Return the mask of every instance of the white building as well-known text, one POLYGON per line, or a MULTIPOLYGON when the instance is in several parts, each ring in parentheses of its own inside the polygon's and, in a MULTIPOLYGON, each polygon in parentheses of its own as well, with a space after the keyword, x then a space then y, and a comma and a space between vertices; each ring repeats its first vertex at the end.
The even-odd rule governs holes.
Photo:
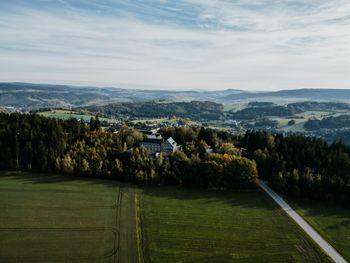
POLYGON ((160 136, 147 136, 140 144, 140 146, 143 146, 148 151, 150 155, 154 155, 161 152, 165 154, 169 154, 174 153, 177 149, 178 148, 177 144, 174 139, 170 137, 166 140, 165 140, 160 136))

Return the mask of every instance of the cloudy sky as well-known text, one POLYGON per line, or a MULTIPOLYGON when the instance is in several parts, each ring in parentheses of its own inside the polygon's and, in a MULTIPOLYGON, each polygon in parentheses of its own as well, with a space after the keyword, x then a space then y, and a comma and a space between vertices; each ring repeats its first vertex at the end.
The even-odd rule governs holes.
POLYGON ((60 83, 78 85, 91 85, 125 87, 180 89, 221 89, 232 88, 252 90, 270 90, 300 88, 350 88, 350 0, 344 0, 133 0, 0 0, 0 81, 20 81, 40 83, 60 83))

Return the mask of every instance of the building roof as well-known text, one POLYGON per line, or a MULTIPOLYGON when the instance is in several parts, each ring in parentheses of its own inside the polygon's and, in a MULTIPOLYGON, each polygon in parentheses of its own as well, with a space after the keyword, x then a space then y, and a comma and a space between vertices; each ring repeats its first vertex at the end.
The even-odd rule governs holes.
POLYGON ((148 143, 161 144, 163 141, 163 139, 161 138, 146 138, 140 143, 148 143))
POLYGON ((154 134, 151 130, 147 130, 139 129, 139 131, 147 135, 151 135, 154 134))
POLYGON ((175 140, 171 137, 170 137, 166 140, 172 145, 176 144, 175 140))
POLYGON ((140 143, 145 143, 160 144, 160 145, 165 142, 167 142, 173 147, 177 146, 175 140, 171 137, 166 140, 166 141, 160 136, 153 135, 149 135, 140 143))

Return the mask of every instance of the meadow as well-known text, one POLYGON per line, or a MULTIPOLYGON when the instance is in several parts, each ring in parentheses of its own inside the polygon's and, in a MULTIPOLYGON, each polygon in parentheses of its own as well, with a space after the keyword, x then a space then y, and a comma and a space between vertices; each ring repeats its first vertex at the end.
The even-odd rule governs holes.
MULTIPOLYGON (((37 113, 45 117, 54 118, 65 120, 67 120, 73 118, 78 119, 78 120, 82 119, 86 122, 90 122, 91 117, 95 117, 95 115, 85 112, 86 113, 69 110, 57 109, 53 109, 55 110, 51 110, 40 112, 37 113)), ((107 123, 111 123, 118 122, 114 119, 100 117, 99 120, 102 121, 106 121, 107 123)))
POLYGON ((133 189, 123 186, 112 181, 99 180, 95 179, 87 180, 67 178, 62 176, 43 175, 15 172, 1 172, 0 177, 0 262, 64 262, 134 262, 137 255, 135 203, 133 189))
POLYGON ((150 187, 144 189, 142 197, 142 226, 144 239, 147 244, 144 255, 149 262, 327 262, 328 260, 293 222, 263 193, 259 191, 237 192, 211 191, 206 190, 184 189, 173 187, 150 187))
POLYGON ((309 200, 303 200, 301 201, 290 201, 290 203, 296 211, 308 221, 325 239, 349 261, 350 261, 350 207, 343 206, 332 202, 325 202, 309 200))
POLYGON ((323 119, 323 118, 332 116, 334 117, 345 114, 349 114, 349 112, 348 111, 338 110, 332 110, 328 111, 306 111, 302 113, 296 114, 294 121, 297 122, 293 125, 288 125, 288 122, 294 118, 274 117, 269 117, 273 120, 276 120, 278 123, 278 128, 280 131, 291 132, 305 132, 304 124, 310 119, 323 119))
POLYGON ((225 262, 329 262, 325 256, 285 214, 263 193, 257 190, 242 192, 214 191, 173 187, 137 187, 109 180, 67 177, 60 175, 53 175, 18 172, 0 172, 0 262, 225 262))

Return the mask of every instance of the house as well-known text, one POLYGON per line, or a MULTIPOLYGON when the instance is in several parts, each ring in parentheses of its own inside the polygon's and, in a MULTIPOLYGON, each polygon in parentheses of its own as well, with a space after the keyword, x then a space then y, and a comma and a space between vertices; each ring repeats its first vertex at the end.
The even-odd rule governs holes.
POLYGON ((107 129, 106 131, 108 132, 117 134, 119 132, 120 128, 119 126, 112 126, 108 128, 107 129))
POLYGON ((177 149, 177 144, 171 136, 170 138, 169 138, 165 141, 163 143, 163 147, 162 151, 167 154, 170 154, 176 151, 177 149))
POLYGON ((155 155, 158 153, 170 154, 176 151, 178 148, 177 144, 174 139, 170 137, 166 140, 163 139, 160 135, 158 136, 154 135, 150 135, 145 138, 141 143, 140 141, 140 146, 143 146, 148 151, 150 155, 155 155))
POLYGON ((153 155, 157 153, 162 151, 163 138, 159 137, 151 136, 147 136, 141 143, 140 141, 140 146, 143 146, 147 150, 150 155, 153 155))

